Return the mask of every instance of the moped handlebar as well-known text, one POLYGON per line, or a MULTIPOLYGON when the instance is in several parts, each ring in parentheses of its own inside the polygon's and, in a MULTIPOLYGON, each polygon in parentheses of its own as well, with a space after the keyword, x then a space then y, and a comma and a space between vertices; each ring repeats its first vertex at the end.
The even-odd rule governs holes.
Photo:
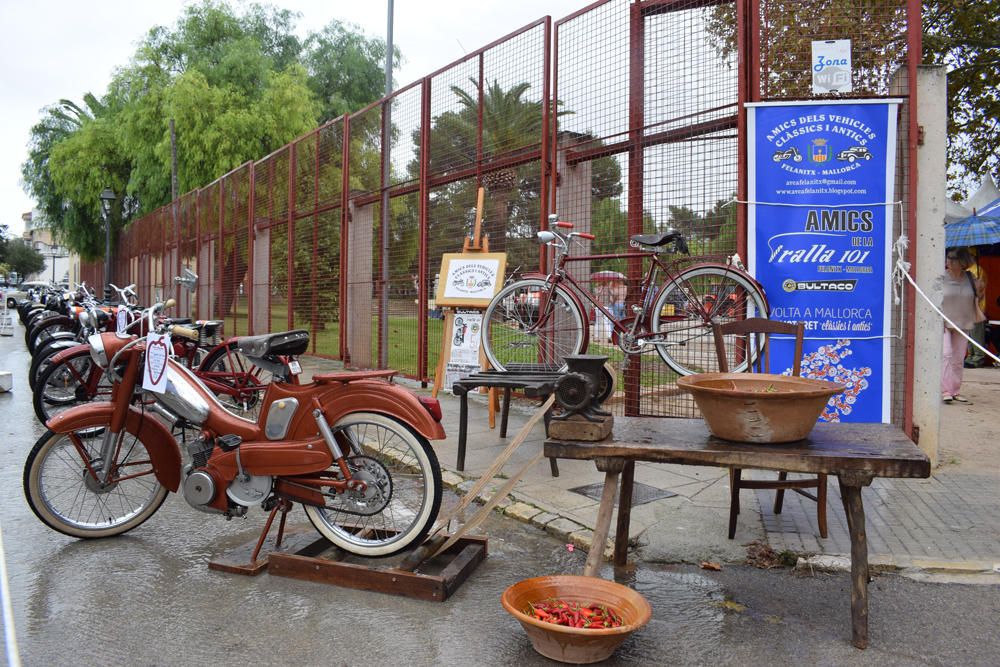
POLYGON ((187 327, 179 325, 173 325, 168 328, 169 333, 173 336, 179 336, 193 340, 198 340, 199 335, 197 330, 187 327))

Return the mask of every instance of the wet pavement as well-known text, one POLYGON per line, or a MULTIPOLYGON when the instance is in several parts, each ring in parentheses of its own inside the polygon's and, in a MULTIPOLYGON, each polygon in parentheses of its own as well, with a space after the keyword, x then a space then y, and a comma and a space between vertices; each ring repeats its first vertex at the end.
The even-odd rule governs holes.
MULTIPOLYGON (((28 357, 19 336, 0 339, 0 367, 14 371, 14 392, 0 395, 0 486, 8 492, 0 500, 0 517, 18 654, 23 665, 402 665, 557 665, 534 652, 517 622, 502 609, 498 599, 505 588, 524 577, 582 571, 586 552, 568 548, 564 538, 499 514, 490 517, 477 532, 489 537, 489 556, 452 597, 440 604, 271 576, 247 577, 208 570, 208 561, 256 538, 265 516, 253 510, 247 519, 230 521, 196 511, 173 495, 153 518, 126 536, 82 542, 51 531, 37 520, 24 502, 21 478, 24 458, 43 429, 34 419, 25 377, 28 357)), ((607 564, 601 574, 633 586, 649 599, 654 611, 651 623, 625 643, 607 664, 631 665, 773 664, 902 665, 992 665, 1000 653, 1000 587, 951 585, 913 581, 893 575, 878 575, 871 585, 871 648, 861 652, 850 645, 849 580, 845 574, 808 573, 782 568, 764 570, 727 562, 718 573, 689 565, 663 565, 643 560, 630 572, 616 572, 607 564)), ((299 507, 290 515, 294 523, 306 522, 299 507)), ((453 504, 458 497, 448 491, 446 501, 453 504)), ((11 664, 9 647, 2 664, 11 664)))

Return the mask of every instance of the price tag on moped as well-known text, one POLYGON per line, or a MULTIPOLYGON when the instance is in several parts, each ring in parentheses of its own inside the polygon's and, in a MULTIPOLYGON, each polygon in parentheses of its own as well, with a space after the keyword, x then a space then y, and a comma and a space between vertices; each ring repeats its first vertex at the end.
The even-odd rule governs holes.
POLYGON ((128 312, 126 308, 120 307, 117 312, 116 319, 116 333, 123 333, 126 331, 128 324, 128 312))
POLYGON ((288 363, 288 367, 292 375, 299 375, 302 371, 300 363, 296 360, 293 360, 288 363))
POLYGON ((147 336, 143 380, 142 388, 155 393, 164 394, 166 387, 168 359, 170 355, 171 345, 169 333, 163 335, 151 333, 147 336))

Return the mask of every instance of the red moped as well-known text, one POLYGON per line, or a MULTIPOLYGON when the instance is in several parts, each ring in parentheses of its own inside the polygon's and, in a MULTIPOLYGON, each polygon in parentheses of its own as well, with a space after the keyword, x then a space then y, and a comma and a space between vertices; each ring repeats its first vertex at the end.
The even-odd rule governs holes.
MULTIPOLYGON (((305 330, 237 338, 237 348, 255 364, 273 373, 256 422, 229 413, 193 371, 169 358, 162 393, 142 389, 147 339, 110 332, 89 337, 90 354, 114 382, 109 402, 82 404, 47 421, 48 431, 36 442, 26 461, 23 482, 28 504, 41 521, 61 533, 80 538, 113 537, 137 527, 155 513, 170 491, 181 493, 194 508, 228 517, 244 516, 253 505, 270 512, 265 534, 279 510, 284 516, 294 503, 301 503, 311 523, 323 536, 346 551, 363 556, 387 556, 419 543, 435 520, 440 506, 442 490, 440 467, 428 440, 444 439, 439 402, 389 382, 392 371, 342 372, 315 375, 307 385, 296 382, 294 357, 307 349, 309 337, 305 330), (196 436, 180 445, 170 432, 177 425, 196 436), (132 400, 137 391, 145 394, 140 401, 132 400)), ((182 326, 169 326, 170 335, 197 338, 197 332, 182 326)), ((169 301, 150 310, 148 330, 157 331, 154 317, 169 301)))

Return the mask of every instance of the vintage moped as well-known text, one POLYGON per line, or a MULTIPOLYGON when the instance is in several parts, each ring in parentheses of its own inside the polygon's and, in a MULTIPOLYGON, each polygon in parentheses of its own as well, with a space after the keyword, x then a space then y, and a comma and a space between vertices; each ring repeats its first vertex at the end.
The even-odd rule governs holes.
MULTIPOLYGON (((298 384, 296 356, 308 349, 308 331, 292 331, 236 338, 240 352, 273 375, 255 422, 230 413, 192 371, 170 357, 163 340, 108 332, 89 337, 90 354, 112 379, 111 401, 83 404, 53 417, 27 457, 23 477, 25 497, 37 517, 54 530, 82 539, 115 536, 138 527, 157 511, 170 491, 180 493, 194 508, 229 518, 245 516, 254 505, 270 513, 257 550, 277 513, 281 511, 281 531, 292 503, 301 503, 310 522, 321 535, 349 553, 373 557, 390 555, 419 544, 438 515, 442 491, 440 466, 429 440, 444 439, 439 403, 388 381, 393 371, 339 372, 314 375, 310 383, 298 384), (178 443, 170 430, 194 435, 178 443)), ((185 326, 156 324, 155 316, 173 301, 149 309, 149 331, 196 339, 197 332, 185 326)))

